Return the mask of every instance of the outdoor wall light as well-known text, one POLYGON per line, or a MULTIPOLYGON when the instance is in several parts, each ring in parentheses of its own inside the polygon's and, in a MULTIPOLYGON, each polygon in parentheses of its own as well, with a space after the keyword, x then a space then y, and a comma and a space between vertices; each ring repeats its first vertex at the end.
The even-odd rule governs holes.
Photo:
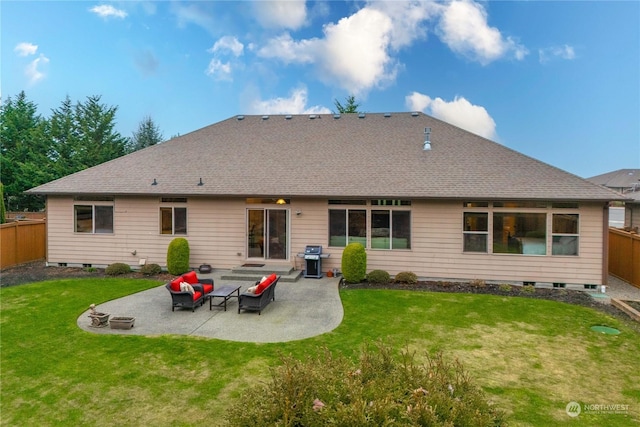
POLYGON ((297 210, 296 213, 297 216, 299 216, 303 213, 302 212, 301 210, 297 210))
POLYGON ((276 203, 277 204, 281 205, 286 204, 286 201, 282 198, 281 198, 277 200, 276 203))

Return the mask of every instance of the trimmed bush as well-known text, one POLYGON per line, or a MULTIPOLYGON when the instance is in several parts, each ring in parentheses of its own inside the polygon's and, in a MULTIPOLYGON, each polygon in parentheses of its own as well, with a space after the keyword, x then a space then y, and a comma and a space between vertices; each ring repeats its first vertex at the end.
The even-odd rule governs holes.
POLYGON ((372 271, 368 273, 366 278, 369 283, 376 284, 385 284, 389 283, 390 279, 390 276, 388 272, 381 270, 372 270, 372 271))
POLYGON ((227 413, 227 424, 235 426, 360 426, 364 425, 387 426, 496 426, 505 424, 504 413, 488 403, 483 391, 473 383, 459 362, 449 363, 439 353, 423 362, 416 361, 415 354, 405 349, 397 356, 389 345, 365 345, 356 364, 343 356, 334 356, 327 349, 300 362, 291 356, 282 357, 282 365, 273 369, 270 382, 256 384, 245 391, 227 413))
POLYGON ((394 278, 395 282, 400 283, 412 284, 416 284, 418 280, 418 278, 416 274, 412 272, 400 272, 394 278))
POLYGON ((140 271, 143 275, 147 275, 148 276, 160 274, 162 271, 160 265, 156 264, 146 264, 141 267, 140 271))
POLYGON ((359 243, 351 243, 345 247, 342 255, 341 266, 343 276, 345 281, 349 283, 360 283, 366 278, 366 269, 367 257, 365 249, 363 245, 359 243))
POLYGON ((180 275, 189 271, 189 266, 190 250, 188 242, 185 238, 174 238, 169 244, 167 252, 167 269, 170 274, 175 275, 180 275))
POLYGON ((122 263, 113 263, 106 267, 105 272, 105 274, 113 276, 118 275, 126 274, 132 272, 131 268, 128 264, 122 263))

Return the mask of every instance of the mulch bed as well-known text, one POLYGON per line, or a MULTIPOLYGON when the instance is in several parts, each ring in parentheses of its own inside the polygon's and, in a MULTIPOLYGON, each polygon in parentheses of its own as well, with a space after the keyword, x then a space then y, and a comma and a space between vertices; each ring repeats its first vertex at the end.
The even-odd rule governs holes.
POLYGON ((144 275, 138 272, 134 272, 122 275, 114 276, 109 276, 105 274, 104 269, 86 269, 74 267, 61 267, 53 266, 47 267, 44 261, 36 261, 5 269, 0 271, 0 287, 6 287, 41 281, 89 277, 93 278, 108 277, 150 279, 168 282, 176 277, 167 273, 163 273, 156 275, 144 275))

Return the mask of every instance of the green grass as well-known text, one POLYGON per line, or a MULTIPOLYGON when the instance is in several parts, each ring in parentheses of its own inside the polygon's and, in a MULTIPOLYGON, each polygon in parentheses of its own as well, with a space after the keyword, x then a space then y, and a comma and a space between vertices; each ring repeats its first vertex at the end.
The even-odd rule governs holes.
POLYGON ((510 425, 557 425, 628 426, 640 422, 640 334, 628 324, 591 309, 548 301, 494 296, 375 290, 346 290, 341 292, 345 313, 344 322, 332 332, 306 340, 274 344, 241 343, 182 336, 95 335, 77 328, 76 319, 92 302, 97 304, 158 285, 155 281, 130 279, 84 279, 52 281, 0 289, 0 417, 2 425, 39 426, 57 425, 132 426, 212 425, 222 418, 226 407, 249 385, 269 377, 268 367, 276 363, 280 354, 304 355, 315 353, 320 346, 351 356, 359 352, 363 342, 381 339, 399 349, 405 345, 419 353, 442 351, 447 359, 459 358, 489 399, 508 413, 510 425), (572 420, 564 410, 571 400, 586 404, 609 404, 630 405, 627 414, 588 414, 572 420), (600 324, 618 328, 623 332, 616 336, 596 334, 588 328, 600 324))

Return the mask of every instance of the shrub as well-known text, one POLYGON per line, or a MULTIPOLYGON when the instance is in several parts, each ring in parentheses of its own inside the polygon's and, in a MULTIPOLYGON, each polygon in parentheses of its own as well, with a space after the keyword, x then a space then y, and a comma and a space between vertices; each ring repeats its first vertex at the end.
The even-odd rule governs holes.
POLYGON ((368 282, 370 283, 377 284, 384 284, 389 283, 390 279, 390 276, 388 272, 381 270, 372 270, 372 271, 368 273, 366 277, 368 282))
POLYGON ((486 283, 484 280, 480 279, 474 279, 469 283, 472 287, 477 288, 482 288, 486 287, 486 283))
POLYGON ((416 274, 412 272, 399 272, 395 277, 395 282, 399 283, 416 284, 418 280, 418 278, 416 274))
POLYGON ((188 242, 185 238, 174 238, 169 244, 167 252, 167 269, 170 274, 175 275, 179 275, 189 271, 189 266, 190 250, 188 242))
POLYGON ((351 243, 345 247, 342 256, 341 264, 342 272, 345 281, 349 283, 358 283, 364 280, 366 276, 366 267, 367 257, 364 246, 359 243, 351 243))
POLYGON ((504 292, 511 292, 512 287, 511 284, 500 284, 499 287, 500 290, 504 292))
POLYGON ((535 293, 535 286, 533 285, 524 285, 521 290, 522 293, 532 294, 535 293))
POLYGON ((226 415, 228 424, 235 426, 314 426, 337 425, 349 426, 364 425, 441 425, 492 426, 504 424, 504 414, 489 404, 482 390, 474 384, 459 362, 447 363, 440 353, 427 359, 425 363, 416 361, 415 354, 405 349, 396 357, 391 347, 380 344, 374 345, 365 345, 356 364, 344 356, 334 356, 327 349, 300 362, 291 356, 282 357, 281 366, 273 369, 270 381, 256 384, 245 391, 234 405, 230 407, 226 415))
POLYGON ((162 271, 160 265, 156 264, 146 264, 141 267, 140 271, 143 275, 147 275, 148 276, 160 274, 162 271))
POLYGON ((128 264, 122 263, 115 263, 108 265, 105 270, 105 274, 115 276, 115 275, 119 275, 126 274, 131 272, 131 268, 128 264))

